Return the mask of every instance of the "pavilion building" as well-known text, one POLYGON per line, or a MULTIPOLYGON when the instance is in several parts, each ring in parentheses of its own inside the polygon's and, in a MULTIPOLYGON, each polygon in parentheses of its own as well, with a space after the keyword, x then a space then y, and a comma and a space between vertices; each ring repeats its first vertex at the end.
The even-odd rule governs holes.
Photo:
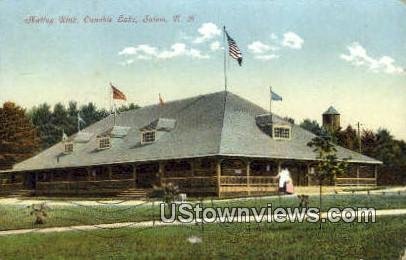
MULTIPOLYGON (((29 190, 36 194, 48 195, 59 194, 69 194, 82 196, 127 194, 145 196, 153 187, 171 183, 177 185, 182 192, 195 195, 212 195, 225 196, 245 194, 253 195, 274 192, 277 188, 276 176, 282 165, 290 170, 294 185, 299 186, 316 184, 311 174, 315 170, 316 154, 306 145, 315 135, 297 125, 293 124, 230 92, 223 91, 166 103, 162 105, 153 105, 117 114, 115 120, 113 114, 31 158, 17 164, 12 169, 0 172, 0 188, 2 192, 21 190, 29 190)), ((334 181, 333 185, 376 185, 378 167, 382 162, 353 151, 337 146, 337 154, 340 159, 349 158, 349 167, 347 173, 334 181)), ((336 111, 330 111, 332 115, 334 128, 336 123, 336 111)))

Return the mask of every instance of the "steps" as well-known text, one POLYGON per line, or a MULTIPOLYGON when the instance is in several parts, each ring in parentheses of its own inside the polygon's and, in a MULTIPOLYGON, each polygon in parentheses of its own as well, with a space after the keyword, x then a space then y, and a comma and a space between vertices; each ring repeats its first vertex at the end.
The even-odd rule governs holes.
POLYGON ((138 188, 130 188, 128 189, 123 191, 118 194, 117 197, 124 198, 146 198, 147 196, 148 191, 144 189, 138 188))

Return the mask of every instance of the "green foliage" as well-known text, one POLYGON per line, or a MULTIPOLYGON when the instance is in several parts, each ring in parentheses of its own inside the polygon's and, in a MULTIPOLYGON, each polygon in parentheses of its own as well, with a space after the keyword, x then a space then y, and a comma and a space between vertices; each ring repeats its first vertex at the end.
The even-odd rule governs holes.
POLYGON ((33 204, 30 206, 29 207, 31 211, 30 210, 30 215, 35 217, 34 225, 35 224, 40 225, 45 224, 45 221, 48 216, 47 211, 49 208, 45 203, 41 203, 39 204, 33 204))
MULTIPOLYGON (((77 124, 78 112, 85 122, 86 123, 81 124, 81 129, 86 127, 108 116, 110 112, 103 108, 99 109, 95 104, 91 102, 78 108, 77 102, 73 101, 70 101, 67 107, 60 103, 55 104, 52 111, 50 106, 46 103, 42 104, 31 109, 28 114, 33 124, 38 130, 41 141, 41 148, 45 149, 61 141, 63 133, 67 134, 69 136, 76 133, 78 131, 77 124)), ((121 112, 138 108, 140 107, 131 102, 128 106, 123 105, 116 110, 121 112)))
POLYGON ((24 109, 11 102, 6 102, 0 109, 0 169, 4 169, 11 168, 13 164, 14 164, 30 157, 38 151, 39 139, 36 131, 26 114, 24 109))
POLYGON ((350 125, 349 124, 345 130, 337 131, 334 135, 336 139, 336 143, 341 146, 354 151, 359 151, 359 139, 357 135, 357 131, 350 125))
MULTIPOLYGON (((361 141, 361 153, 375 159, 382 161, 384 165, 384 170, 388 173, 385 179, 392 174, 399 175, 393 183, 400 184, 404 183, 406 180, 406 142, 402 140, 397 140, 390 134, 389 130, 382 128, 375 132, 369 129, 363 129, 359 137, 356 129, 349 125, 343 130, 342 129, 332 132, 324 129, 314 120, 306 119, 299 125, 303 128, 313 133, 318 136, 327 136, 331 141, 333 143, 354 151, 359 152, 359 144, 361 141)), ((384 183, 391 183, 385 181, 384 183)))
POLYGON ((4 236, 0 245, 0 250, 4 259, 100 259, 191 259, 303 259, 399 259, 404 252, 406 225, 405 217, 399 216, 378 218, 375 224, 356 223, 352 224, 342 223, 326 223, 323 231, 318 230, 313 223, 287 223, 213 224, 205 225, 203 231, 200 226, 190 225, 147 228, 135 228, 101 229, 89 231, 73 232, 33 233, 21 235, 4 236), (194 244, 188 243, 187 239, 192 235, 201 237, 202 243, 194 244))
POLYGON ((318 136, 322 135, 323 131, 322 129, 316 120, 305 119, 299 126, 309 131, 318 136))
MULTIPOLYGON (((334 181, 335 177, 345 172, 346 166, 346 159, 339 161, 336 155, 337 150, 334 145, 329 138, 325 137, 314 137, 307 145, 312 148, 314 148, 314 152, 318 154, 316 158, 318 161, 315 172, 312 174, 317 178, 319 182, 319 197, 320 199, 319 204, 319 208, 322 209, 322 188, 323 182, 327 179, 334 181)), ((320 226, 320 230, 322 227, 322 222, 321 217, 319 222, 320 226)))
POLYGON ((178 186, 177 186, 170 182, 169 184, 163 185, 164 194, 164 198, 163 199, 165 203, 169 204, 175 202, 176 199, 180 192, 178 186))
POLYGON ((289 117, 284 117, 283 120, 287 121, 292 124, 296 123, 295 122, 295 120, 293 118, 289 117))
POLYGON ((141 107, 133 103, 131 103, 127 106, 128 105, 123 105, 117 109, 118 112, 121 113, 119 112, 124 112, 130 110, 134 110, 139 108, 141 107))
POLYGON ((339 161, 336 155, 337 151, 334 144, 328 138, 324 137, 316 137, 311 140, 307 145, 315 150, 312 150, 317 154, 316 158, 318 161, 314 175, 318 179, 320 184, 327 178, 332 179, 337 175, 341 174, 345 171, 346 167, 346 159, 342 161, 339 161))
MULTIPOLYGON (((87 206, 81 201, 74 201, 69 205, 66 200, 55 200, 62 205, 54 206, 48 201, 49 208, 45 211, 49 216, 41 227, 58 227, 78 225, 93 225, 107 223, 141 221, 148 221, 153 219, 158 219, 160 214, 160 203, 136 205, 102 203, 98 205, 87 206)), ((387 195, 377 194, 372 195, 362 194, 328 195, 323 196, 323 204, 322 211, 326 211, 331 207, 338 207, 342 209, 348 207, 373 207, 377 209, 391 209, 406 208, 406 193, 387 195)), ((202 207, 212 206, 221 208, 230 207, 254 207, 258 209, 262 207, 266 207, 270 203, 275 207, 297 207, 298 203, 296 197, 268 197, 252 199, 236 200, 222 200, 204 201, 202 207)), ((31 209, 24 206, 24 201, 19 201, 19 203, 12 205, 0 205, 0 211, 3 215, 0 219, 0 230, 7 230, 28 228, 32 228, 32 216, 30 215, 31 209)), ((314 207, 318 204, 319 197, 311 195, 309 199, 309 206, 314 207)), ((199 200, 190 203, 202 203, 199 200)), ((37 203, 41 203, 40 199, 37 203)))

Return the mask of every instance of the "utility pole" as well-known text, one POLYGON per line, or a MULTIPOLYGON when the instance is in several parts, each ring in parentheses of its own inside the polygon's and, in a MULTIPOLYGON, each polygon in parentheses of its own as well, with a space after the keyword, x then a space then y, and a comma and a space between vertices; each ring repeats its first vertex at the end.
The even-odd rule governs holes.
POLYGON ((361 125, 359 121, 357 123, 357 130, 358 128, 357 133, 357 134, 359 145, 358 143, 359 147, 358 147, 359 149, 359 153, 363 152, 362 151, 361 136, 360 129, 360 125, 361 125))

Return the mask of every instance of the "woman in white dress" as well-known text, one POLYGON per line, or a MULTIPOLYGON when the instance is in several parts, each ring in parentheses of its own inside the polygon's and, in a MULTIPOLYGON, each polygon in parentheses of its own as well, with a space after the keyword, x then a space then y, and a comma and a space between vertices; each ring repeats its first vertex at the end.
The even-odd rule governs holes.
POLYGON ((291 179, 289 170, 287 168, 283 168, 278 174, 276 177, 279 178, 279 182, 278 184, 279 188, 279 192, 286 192, 286 185, 291 179))

